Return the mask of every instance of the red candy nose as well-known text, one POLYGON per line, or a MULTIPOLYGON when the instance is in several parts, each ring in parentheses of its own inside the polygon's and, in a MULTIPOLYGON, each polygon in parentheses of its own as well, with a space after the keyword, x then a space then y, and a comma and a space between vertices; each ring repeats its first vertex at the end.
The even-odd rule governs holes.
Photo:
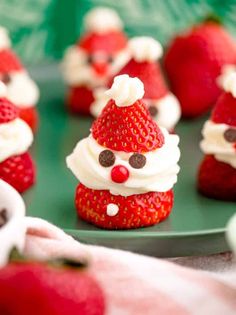
POLYGON ((113 167, 111 171, 111 178, 113 182, 118 183, 123 183, 128 180, 129 176, 129 172, 127 168, 126 167, 121 165, 116 165, 118 166, 113 167))
POLYGON ((108 64, 104 62, 94 62, 92 65, 93 68, 95 72, 98 76, 102 76, 106 74, 108 70, 108 64))

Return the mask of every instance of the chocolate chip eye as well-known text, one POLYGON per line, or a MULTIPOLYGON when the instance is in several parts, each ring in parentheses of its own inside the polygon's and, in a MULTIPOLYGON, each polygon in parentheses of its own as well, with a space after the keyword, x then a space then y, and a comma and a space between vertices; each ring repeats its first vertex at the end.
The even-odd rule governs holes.
POLYGON ((108 64, 109 63, 112 63, 113 61, 113 57, 111 56, 110 55, 107 59, 108 64))
POLYGON ((158 110, 155 106, 151 105, 149 108, 150 115, 153 117, 154 117, 158 114, 158 110))
POLYGON ((6 84, 10 83, 11 79, 10 75, 8 73, 4 73, 1 78, 1 81, 5 84, 6 84))
POLYGON ((129 159, 129 163, 133 168, 138 169, 143 168, 145 166, 146 162, 146 157, 143 155, 138 153, 134 153, 129 159))
POLYGON ((89 55, 87 59, 87 63, 90 64, 94 63, 93 62, 93 56, 91 55, 89 55))
POLYGON ((113 152, 109 150, 106 150, 102 151, 99 155, 99 163, 104 167, 108 167, 112 166, 115 162, 115 156, 113 152))
POLYGON ((225 140, 231 143, 234 142, 236 142, 236 128, 231 128, 227 129, 224 133, 224 136, 225 140))

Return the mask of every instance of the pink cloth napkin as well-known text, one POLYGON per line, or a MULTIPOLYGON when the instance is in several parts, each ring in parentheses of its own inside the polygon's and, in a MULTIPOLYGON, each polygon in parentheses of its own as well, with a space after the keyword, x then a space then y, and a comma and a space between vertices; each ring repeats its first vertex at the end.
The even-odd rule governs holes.
POLYGON ((27 233, 25 249, 25 254, 32 256, 38 259, 44 259, 62 256, 72 257, 79 260, 89 260, 89 272, 97 279, 104 291, 106 299, 107 309, 106 314, 110 315, 121 315, 125 314, 130 315, 166 315, 172 314, 177 315, 181 314, 222 315, 236 315, 236 268, 229 274, 224 277, 208 272, 186 268, 165 260, 143 256, 129 252, 101 247, 81 244, 55 226, 43 220, 35 218, 26 218, 27 226, 27 233))

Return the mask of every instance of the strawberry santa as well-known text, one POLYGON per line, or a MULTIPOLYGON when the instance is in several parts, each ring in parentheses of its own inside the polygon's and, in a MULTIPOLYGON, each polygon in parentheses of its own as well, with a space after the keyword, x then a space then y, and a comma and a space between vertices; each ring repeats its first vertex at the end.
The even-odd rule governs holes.
POLYGON ((35 169, 34 164, 29 153, 27 152, 33 141, 33 134, 28 124, 19 117, 19 110, 5 97, 6 93, 6 89, 3 83, 0 83, 0 178, 8 183, 20 192, 23 192, 32 186, 35 181, 35 169))
POLYGON ((173 194, 172 187, 176 183, 179 170, 178 161, 180 156, 180 152, 178 147, 179 137, 168 133, 166 129, 160 128, 152 118, 142 98, 144 94, 144 85, 138 78, 132 78, 127 75, 120 75, 115 78, 112 87, 106 92, 110 99, 98 119, 93 123, 90 135, 77 144, 72 154, 67 157, 67 165, 80 181, 76 191, 75 202, 78 214, 83 219, 100 227, 110 229, 129 229, 153 225, 167 218, 173 206, 173 194))
MULTIPOLYGON (((145 90, 144 99, 145 102, 148 107, 150 113, 153 118, 160 126, 164 127, 170 131, 173 131, 175 126, 179 120, 181 115, 180 106, 178 101, 174 95, 169 91, 163 77, 158 59, 162 56, 163 50, 159 42, 150 37, 134 37, 129 42, 130 59, 126 65, 121 69, 117 75, 126 74, 132 77, 138 77, 143 82, 145 90)), ((100 89, 96 93, 96 99, 92 106, 91 110, 94 116, 98 116, 103 108, 106 104, 106 96, 100 89)))
POLYGON ((0 27, 0 81, 6 85, 7 89, 7 98, 15 104, 19 109, 19 114, 22 119, 25 120, 34 132, 36 130, 38 122, 38 115, 35 106, 38 101, 39 97, 39 92, 38 88, 35 83, 30 77, 28 73, 24 68, 19 59, 12 50, 10 40, 7 33, 6 28, 0 27))
POLYGON ((202 132, 203 134, 203 139, 200 144, 202 151, 206 154, 200 166, 198 177, 198 188, 201 193, 209 197, 224 200, 236 200, 236 72, 234 73, 230 73, 224 81, 224 92, 219 98, 211 114, 210 120, 206 121, 202 132))
POLYGON ((105 86, 109 77, 120 69, 129 57, 127 49, 127 38, 123 31, 123 26, 122 22, 117 14, 114 10, 107 8, 100 7, 92 10, 84 17, 85 33, 76 44, 68 48, 66 52, 62 67, 64 78, 69 87, 67 98, 68 105, 71 112, 79 114, 90 114, 90 110, 91 104, 94 100, 94 89, 105 86))

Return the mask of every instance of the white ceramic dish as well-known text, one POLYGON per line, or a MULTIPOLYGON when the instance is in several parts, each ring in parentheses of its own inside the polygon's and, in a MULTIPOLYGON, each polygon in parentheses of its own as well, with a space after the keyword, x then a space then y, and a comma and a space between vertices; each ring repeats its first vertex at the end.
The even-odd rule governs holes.
POLYGON ((25 205, 22 198, 18 192, 8 184, 0 179, 0 209, 7 209, 8 220, 6 224, 0 229, 0 266, 3 266, 7 261, 10 252, 13 247, 17 247, 20 252, 22 250, 24 245, 25 239, 25 229, 26 231, 24 219, 25 213, 25 205))

